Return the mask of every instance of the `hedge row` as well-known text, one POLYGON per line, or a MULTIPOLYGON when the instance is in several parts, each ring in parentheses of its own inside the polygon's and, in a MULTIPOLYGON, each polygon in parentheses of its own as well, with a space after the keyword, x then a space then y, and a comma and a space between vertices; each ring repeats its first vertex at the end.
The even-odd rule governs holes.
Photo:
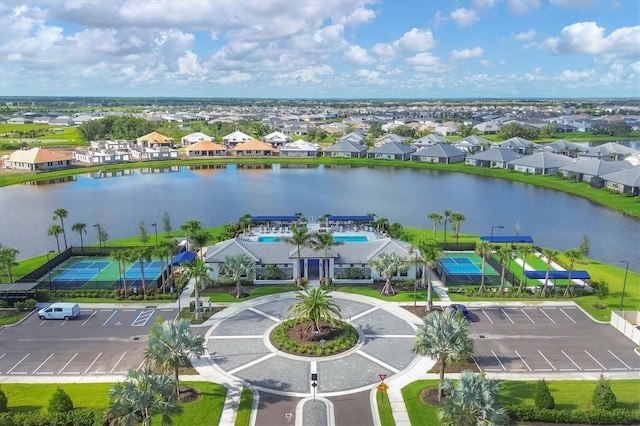
POLYGON ((0 426, 100 426, 104 425, 102 409, 76 409, 72 411, 61 413, 23 412, 8 412, 0 413, 0 426))
POLYGON ((631 410, 624 409, 602 410, 598 409, 594 410, 570 410, 540 409, 532 406, 518 405, 507 405, 505 407, 511 419, 517 421, 555 423, 580 424, 607 425, 621 425, 636 424, 638 420, 636 413, 631 410))

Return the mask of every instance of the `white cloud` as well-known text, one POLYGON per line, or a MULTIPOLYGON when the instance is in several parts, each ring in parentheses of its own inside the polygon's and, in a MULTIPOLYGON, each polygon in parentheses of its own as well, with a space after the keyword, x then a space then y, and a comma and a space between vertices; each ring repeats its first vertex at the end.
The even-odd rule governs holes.
POLYGON ((367 50, 357 45, 348 48, 348 50, 344 53, 343 57, 343 61, 351 65, 369 65, 374 63, 376 61, 368 54, 367 50))
POLYGON ((322 78, 324 77, 333 75, 333 69, 325 64, 320 66, 312 66, 290 72, 286 73, 276 74, 274 78, 287 81, 288 80, 293 80, 303 82, 310 82, 317 83, 321 82, 322 78))
POLYGON ((540 0, 508 0, 508 6, 512 14, 517 15, 521 15, 526 14, 541 7, 540 0))
POLYGON ((417 53, 415 56, 406 59, 406 63, 411 66, 412 69, 417 72, 432 72, 436 73, 445 72, 446 68, 441 62, 439 58, 435 56, 428 52, 417 53))
POLYGON ((496 0, 473 0, 472 3, 474 9, 491 8, 495 6, 496 2, 496 0))
POLYGON ((468 26, 479 20, 479 18, 475 10, 471 9, 462 8, 458 8, 451 13, 450 17, 459 27, 463 27, 468 26))
POLYGON ((358 78, 358 81, 362 83, 363 82, 371 84, 380 85, 386 84, 386 80, 381 79, 381 73, 377 71, 373 71, 364 69, 360 69, 355 72, 355 74, 358 78))
POLYGON ((525 32, 519 33, 514 36, 515 40, 520 41, 527 41, 533 39, 537 33, 535 29, 531 29, 531 30, 525 32))
POLYGON ((215 80, 217 82, 221 84, 226 85, 242 82, 244 82, 252 80, 252 76, 250 74, 242 72, 233 71, 215 80))
POLYGON ((579 71, 571 70, 565 70, 558 74, 558 80, 562 82, 569 83, 574 83, 580 81, 589 80, 594 77, 594 71, 592 70, 579 71))
POLYGON ((400 38, 391 43, 378 43, 370 50, 375 54, 379 56, 392 56, 412 54, 418 52, 423 52, 432 48, 435 44, 432 32, 428 30, 421 30, 414 27, 400 38))
POLYGON ((576 9, 587 9, 598 3, 599 0, 549 0, 549 3, 553 5, 569 9, 573 8, 576 9))
POLYGON ((483 55, 484 51, 481 47, 475 47, 471 49, 453 50, 450 53, 450 58, 453 60, 462 60, 470 58, 478 57, 483 55))

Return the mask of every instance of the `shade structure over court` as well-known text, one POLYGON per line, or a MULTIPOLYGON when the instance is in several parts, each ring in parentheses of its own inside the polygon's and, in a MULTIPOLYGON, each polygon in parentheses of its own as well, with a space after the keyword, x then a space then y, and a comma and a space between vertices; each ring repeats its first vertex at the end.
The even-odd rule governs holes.
POLYGON ((482 241, 486 241, 496 243, 527 243, 532 244, 533 240, 531 236, 522 236, 516 235, 518 236, 482 236, 480 237, 482 241))
POLYGON ((0 288, 0 299, 8 300, 9 299, 20 299, 35 298, 35 289, 39 284, 36 282, 32 282, 28 283, 17 283, 3 284, 0 288))
POLYGON ((196 254, 192 252, 186 251, 185 251, 178 254, 173 258, 172 263, 173 266, 176 266, 182 263, 189 263, 193 261, 196 257, 196 254))
MULTIPOLYGON (((547 271, 543 270, 537 270, 531 271, 525 271, 524 273, 527 278, 534 279, 545 279, 547 271)), ((569 279, 569 271, 563 270, 565 271, 549 271, 549 279, 569 279)), ((591 278, 586 270, 575 270, 570 273, 571 279, 582 279, 582 280, 591 278)))

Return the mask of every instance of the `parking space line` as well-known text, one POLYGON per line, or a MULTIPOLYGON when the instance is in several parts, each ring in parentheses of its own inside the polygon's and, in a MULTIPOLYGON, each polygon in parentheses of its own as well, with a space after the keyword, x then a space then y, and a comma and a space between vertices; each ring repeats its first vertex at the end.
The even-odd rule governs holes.
POLYGON ((144 327, 148 322, 155 312, 155 309, 143 309, 136 317, 133 321, 132 320, 131 326, 139 326, 144 327))
POLYGON ((103 326, 107 326, 106 325, 118 312, 116 309, 103 324, 103 326))
POLYGON ((563 351, 565 350, 561 350, 561 351, 566 358, 580 371, 581 371, 581 368, 563 351))
POLYGON ((62 374, 63 370, 77 357, 78 353, 75 353, 71 359, 59 370, 58 374, 62 374))
POLYGON ((3 353, 0 357, 1 360, 5 355, 6 357, 6 353, 3 353))
POLYGON ((564 308, 560 308, 560 311, 570 320, 575 324, 576 324, 576 321, 567 314, 563 309, 564 308))
POLYGON ((60 327, 64 326, 68 321, 67 320, 63 320, 61 324, 60 323, 60 327))
POLYGON ((36 374, 41 367, 52 357, 54 356, 54 353, 52 353, 32 372, 32 374, 36 374))
POLYGON ((553 371, 552 369, 542 368, 536 368, 535 371, 548 372, 553 371))
POLYGON ((93 311, 93 312, 90 316, 90 317, 85 320, 81 325, 82 326, 84 326, 97 312, 98 311, 93 311))
POLYGON ((530 320, 532 324, 535 324, 535 321, 522 309, 520 309, 523 314, 530 320))
POLYGON ((30 355, 30 353, 27 353, 24 357, 9 370, 8 370, 6 374, 10 374, 16 367, 30 355))
POLYGON ((516 324, 515 323, 506 312, 505 310, 501 308, 502 309, 500 309, 503 313, 509 320, 512 324, 516 324))
MULTIPOLYGON (((553 371, 557 371, 556 369, 540 350, 538 350, 538 352, 542 357, 549 365, 553 370, 553 371)), ((541 369, 540 371, 542 371, 541 369)))
POLYGON ((143 360, 136 370, 137 371, 138 371, 142 368, 145 363, 145 362, 144 358, 143 360))
POLYGON ((504 372, 505 370, 506 372, 506 368, 505 367, 493 350, 491 352, 502 368, 504 372))
MULTIPOLYGON (((540 311, 554 324, 556 324, 556 322, 546 313, 544 309, 540 308, 540 311)), ((553 309, 555 309, 554 307, 553 309)))
POLYGON ((623 361, 610 350, 607 351, 614 357, 628 369, 631 370, 632 368, 623 361))
POLYGON ((95 363, 100 357, 102 354, 102 352, 97 355, 97 356, 93 361, 87 368, 84 372, 85 375, 91 368, 92 368, 95 363))
POLYGON ((121 360, 126 356, 126 352, 125 351, 113 367, 110 372, 111 375, 114 372, 118 365, 121 360))
POLYGON ((521 362, 525 365, 528 370, 531 371, 531 369, 522 357, 517 351, 514 351, 516 355, 520 358, 521 362))
POLYGON ((484 309, 482 309, 482 311, 490 322, 492 323, 490 324, 494 324, 494 323, 488 315, 484 309))
POLYGON ((586 350, 583 351, 596 362, 603 370, 607 370, 601 363, 586 350))

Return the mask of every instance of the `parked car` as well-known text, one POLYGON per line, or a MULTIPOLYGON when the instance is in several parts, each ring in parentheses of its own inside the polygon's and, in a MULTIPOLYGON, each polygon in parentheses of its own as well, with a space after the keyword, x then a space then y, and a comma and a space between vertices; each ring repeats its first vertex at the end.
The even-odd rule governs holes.
POLYGON ((454 313, 462 315, 467 321, 472 322, 471 316, 468 310, 465 305, 459 304, 450 304, 450 309, 454 311, 454 313))

